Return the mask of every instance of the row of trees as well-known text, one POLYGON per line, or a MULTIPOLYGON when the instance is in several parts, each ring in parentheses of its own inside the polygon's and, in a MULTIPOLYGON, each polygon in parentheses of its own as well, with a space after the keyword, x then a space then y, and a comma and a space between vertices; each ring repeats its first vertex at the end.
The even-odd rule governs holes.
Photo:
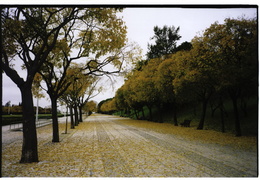
POLYGON ((35 76, 32 90, 35 97, 38 98, 44 97, 43 89, 48 94, 51 100, 52 108, 51 107, 52 112, 53 130, 53 137, 52 142, 59 142, 59 134, 57 110, 57 103, 60 102, 60 104, 64 105, 69 108, 71 116, 71 128, 74 129, 79 123, 83 121, 82 115, 82 111, 83 107, 87 104, 89 100, 99 94, 102 89, 98 87, 98 83, 100 79, 100 77, 89 74, 87 74, 85 70, 82 70, 83 64, 71 63, 70 67, 66 71, 66 77, 63 72, 57 71, 56 72, 52 71, 53 75, 49 74, 50 73, 43 74, 42 70, 38 72, 35 76), (58 73, 63 73, 64 78, 58 79, 54 77, 61 75, 58 73), (50 80, 54 78, 55 84, 53 80, 50 80))
POLYGON ((79 110, 88 98, 83 98, 82 93, 84 89, 82 84, 86 82, 91 83, 96 81, 94 76, 108 75, 112 73, 120 72, 127 62, 131 62, 138 57, 137 49, 128 43, 126 37, 126 27, 121 17, 117 15, 123 10, 120 8, 107 8, 61 7, 46 7, 34 8, 19 7, 17 8, 1 8, 1 22, 2 40, 1 49, 2 53, 1 66, 6 75, 15 83, 20 90, 22 99, 23 117, 23 141, 21 163, 38 162, 37 137, 34 114, 33 101, 33 91, 35 96, 40 97, 39 88, 41 86, 45 89, 50 98, 52 105, 53 133, 53 142, 59 142, 57 114, 57 103, 58 99, 72 107, 73 107, 76 100, 79 110), (106 69, 107 65, 114 67, 112 71, 106 69), (76 93, 82 97, 75 100, 76 93), (76 67, 72 64, 77 62, 76 67), (69 94, 68 91, 74 91, 69 94))
MULTIPOLYGON (((174 124, 178 126, 177 115, 180 105, 196 102, 200 102, 202 107, 201 117, 197 129, 203 129, 205 120, 206 109, 210 100, 215 102, 216 106, 221 110, 222 131, 224 131, 224 109, 223 101, 230 98, 233 104, 235 123, 234 125, 237 137, 242 135, 240 124, 240 117, 238 106, 239 99, 245 104, 248 97, 257 97, 258 89, 258 60, 257 21, 254 19, 231 19, 227 18, 224 24, 215 23, 205 30, 201 36, 195 36, 191 43, 184 42, 179 48, 174 45, 169 47, 162 49, 160 41, 150 49, 147 56, 153 58, 138 63, 135 69, 127 78, 124 85, 116 91, 116 96, 111 100, 103 104, 100 109, 106 112, 111 112, 116 110, 127 111, 132 108, 137 112, 143 111, 144 105, 149 109, 150 115, 149 119, 152 120, 152 107, 157 106, 160 112, 166 108, 170 108, 173 113, 174 124), (168 53, 161 54, 168 51, 164 49, 170 49, 170 47, 174 48, 168 53)), ((160 32, 156 26, 155 30, 156 38, 164 37, 164 42, 168 42, 169 37, 163 27, 160 32)), ((159 118, 158 122, 163 122, 162 118, 159 118)), ((168 33, 172 28, 170 26, 168 33)), ((170 33, 171 36, 175 33, 170 33)))

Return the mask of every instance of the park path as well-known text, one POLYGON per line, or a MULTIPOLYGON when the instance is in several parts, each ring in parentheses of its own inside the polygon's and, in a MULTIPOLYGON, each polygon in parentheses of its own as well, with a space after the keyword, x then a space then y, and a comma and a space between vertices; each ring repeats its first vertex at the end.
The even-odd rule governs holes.
MULTIPOLYGON (((21 144, 21 140, 4 144, 3 161, 3 176, 10 177, 17 176, 48 177, 70 177, 74 176, 79 177, 245 177, 256 177, 258 168, 257 165, 257 151, 252 151, 240 150, 230 147, 193 141, 170 134, 159 133, 151 130, 133 126, 123 122, 130 119, 113 116, 95 114, 85 119, 76 129, 69 131, 69 134, 61 134, 61 143, 51 143, 51 126, 42 127, 38 129, 39 153, 40 163, 22 164, 17 163, 20 156, 19 151, 17 151, 18 155, 6 151, 13 149, 18 149, 21 144)), ((61 123, 61 129, 65 125, 61 123)))

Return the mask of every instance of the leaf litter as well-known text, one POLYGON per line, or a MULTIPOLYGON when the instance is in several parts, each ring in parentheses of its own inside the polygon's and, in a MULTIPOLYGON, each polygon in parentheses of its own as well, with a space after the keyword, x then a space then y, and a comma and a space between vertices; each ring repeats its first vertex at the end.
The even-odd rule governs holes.
MULTIPOLYGON (((218 176, 224 176, 211 170, 203 165, 198 163, 194 165, 188 159, 182 160, 189 154, 184 152, 178 154, 173 151, 144 138, 129 130, 125 127, 133 127, 149 132, 165 135, 173 135, 185 139, 189 142, 198 142, 215 144, 219 146, 229 146, 235 149, 255 151, 257 144, 257 140, 253 137, 235 137, 231 135, 208 130, 204 131, 200 131, 190 128, 177 127, 166 123, 161 124, 145 121, 132 120, 113 116, 107 116, 93 115, 87 118, 74 129, 69 129, 68 134, 64 134, 65 124, 60 122, 59 126, 60 138, 61 142, 57 143, 52 143, 52 129, 51 125, 43 127, 37 129, 39 162, 35 163, 22 164, 18 163, 21 156, 22 141, 18 140, 9 144, 5 144, 3 148, 2 173, 2 177, 130 177, 195 177, 218 176), (104 120, 99 120, 99 126, 96 122, 101 116, 104 120)), ((195 146, 191 144, 190 150, 195 146)), ((248 172, 248 169, 243 170, 248 172)))

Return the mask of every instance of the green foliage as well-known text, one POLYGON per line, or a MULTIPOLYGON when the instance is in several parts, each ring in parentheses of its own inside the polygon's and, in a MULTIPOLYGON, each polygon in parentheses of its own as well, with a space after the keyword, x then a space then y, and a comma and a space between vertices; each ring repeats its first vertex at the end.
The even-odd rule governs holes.
POLYGON ((152 45, 148 44, 148 50, 147 57, 148 59, 159 58, 165 55, 171 54, 175 52, 176 52, 176 41, 180 39, 181 37, 178 33, 180 28, 178 26, 177 30, 174 26, 171 27, 163 26, 163 28, 158 28, 160 27, 156 26, 154 28, 154 33, 155 35, 150 39, 154 39, 155 41, 155 45, 152 45))
MULTIPOLYGON (((23 119, 22 115, 20 114, 21 115, 17 114, 19 115, 2 115, 2 125, 8 125, 16 123, 22 123, 23 119)), ((39 114, 38 118, 41 119, 51 119, 52 117, 52 115, 50 114, 39 114)), ((58 117, 62 117, 65 115, 61 114, 58 114, 58 117)))

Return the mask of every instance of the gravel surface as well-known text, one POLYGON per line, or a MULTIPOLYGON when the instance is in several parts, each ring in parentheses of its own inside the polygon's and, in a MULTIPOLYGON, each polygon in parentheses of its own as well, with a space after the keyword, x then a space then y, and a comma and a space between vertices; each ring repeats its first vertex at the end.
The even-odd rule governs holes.
POLYGON ((60 122, 61 143, 51 143, 51 124, 37 129, 38 137, 39 163, 23 164, 18 163, 20 157, 22 140, 20 132, 3 131, 3 177, 109 177, 258 177, 258 163, 257 150, 244 150, 226 146, 222 146, 212 143, 203 143, 198 141, 194 141, 170 134, 159 133, 149 129, 131 126, 123 122, 130 119, 113 116, 95 114, 85 119, 76 129, 69 129, 69 134, 63 134, 64 130, 64 117, 60 122))

